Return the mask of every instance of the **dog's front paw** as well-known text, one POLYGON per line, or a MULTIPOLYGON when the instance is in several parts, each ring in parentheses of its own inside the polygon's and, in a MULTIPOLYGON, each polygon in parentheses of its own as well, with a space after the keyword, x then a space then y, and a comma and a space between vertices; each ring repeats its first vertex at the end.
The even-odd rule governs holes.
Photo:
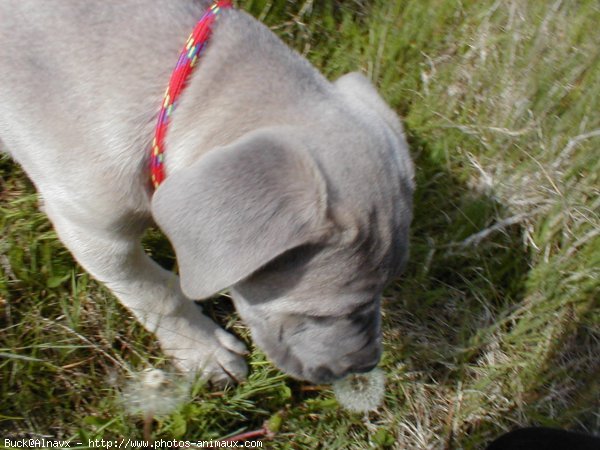
POLYGON ((176 367, 185 373, 198 374, 204 379, 214 385, 220 387, 241 382, 247 377, 248 367, 244 357, 247 353, 245 345, 231 334, 217 327, 214 331, 214 339, 207 340, 195 348, 187 348, 165 349, 166 353, 171 356, 176 367))
POLYGON ((247 353, 246 345, 234 336, 221 328, 210 319, 200 312, 201 310, 195 306, 194 311, 188 311, 188 316, 179 318, 173 323, 162 322, 156 332, 164 352, 171 357, 175 366, 180 370, 191 375, 198 374, 205 380, 216 386, 222 387, 229 384, 237 383, 245 379, 248 371, 248 367, 244 357, 247 353))

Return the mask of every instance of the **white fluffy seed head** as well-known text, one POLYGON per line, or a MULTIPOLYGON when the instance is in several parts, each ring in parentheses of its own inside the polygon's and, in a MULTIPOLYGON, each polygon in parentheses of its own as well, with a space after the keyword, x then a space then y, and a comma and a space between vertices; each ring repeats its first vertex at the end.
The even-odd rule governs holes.
POLYGON ((125 408, 129 414, 135 415, 139 414, 143 416, 153 416, 157 417, 167 415, 172 412, 187 399, 190 386, 188 381, 181 377, 176 375, 169 374, 159 369, 149 369, 135 375, 126 385, 122 394, 122 401, 125 408))
POLYGON ((163 384, 168 383, 168 381, 165 374, 166 373, 159 369, 148 369, 142 373, 141 381, 147 388, 152 389, 159 389, 163 384))
POLYGON ((385 376, 382 370, 377 368, 370 372, 361 374, 352 374, 334 383, 333 388, 336 397, 341 406, 353 412, 366 412, 377 409, 382 403, 385 392, 385 376))

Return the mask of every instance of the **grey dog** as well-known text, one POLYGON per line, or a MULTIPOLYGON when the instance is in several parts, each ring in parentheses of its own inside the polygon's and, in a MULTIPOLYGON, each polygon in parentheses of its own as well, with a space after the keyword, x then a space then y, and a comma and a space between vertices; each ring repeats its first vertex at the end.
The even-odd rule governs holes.
POLYGON ((385 285, 401 271, 407 259, 408 231, 412 216, 413 170, 401 124, 365 77, 354 72, 330 83, 301 56, 284 45, 270 30, 240 10, 223 10, 214 26, 211 40, 176 108, 166 140, 166 180, 154 193, 149 182, 149 146, 162 96, 183 42, 210 2, 189 0, 155 1, 1 0, 0 15, 0 147, 20 163, 34 183, 60 239, 91 275, 105 284, 148 330, 152 330, 178 367, 219 383, 246 377, 245 345, 209 319, 195 302, 228 288, 238 313, 251 330, 254 340, 277 366, 294 377, 320 383, 374 368, 381 356, 380 298, 385 285), (140 237, 155 222, 172 242, 177 258, 181 278, 161 268, 141 248, 140 237))

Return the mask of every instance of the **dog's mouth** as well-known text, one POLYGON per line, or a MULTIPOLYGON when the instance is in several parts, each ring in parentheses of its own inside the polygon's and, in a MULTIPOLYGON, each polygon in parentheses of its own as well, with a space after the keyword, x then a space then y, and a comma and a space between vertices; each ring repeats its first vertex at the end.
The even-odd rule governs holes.
MULTIPOLYGON (((316 384, 328 384, 340 379, 351 373, 358 373, 369 372, 378 364, 381 354, 381 339, 377 337, 373 339, 357 336, 349 337, 348 340, 354 339, 364 341, 364 345, 349 353, 338 353, 335 344, 314 341, 309 346, 305 339, 302 345, 287 342, 283 339, 279 339, 283 332, 273 334, 267 332, 263 327, 251 327, 253 340, 265 353, 275 366, 287 374, 294 378, 316 384)), ((340 342, 345 341, 344 337, 340 337, 340 342)), ((310 330, 307 330, 308 336, 310 340, 310 330)))
POLYGON ((318 384, 330 383, 342 378, 351 373, 360 373, 367 372, 374 368, 379 361, 382 351, 379 303, 366 304, 346 315, 340 316, 321 316, 298 313, 275 312, 273 308, 262 304, 256 305, 249 303, 237 290, 232 290, 232 297, 238 312, 251 331, 254 342, 279 369, 294 378, 318 384))

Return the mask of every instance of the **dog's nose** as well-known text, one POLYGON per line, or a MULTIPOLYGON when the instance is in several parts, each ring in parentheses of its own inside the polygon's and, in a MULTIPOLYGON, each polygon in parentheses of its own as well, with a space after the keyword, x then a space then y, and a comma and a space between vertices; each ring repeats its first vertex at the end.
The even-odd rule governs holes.
POLYGON ((378 342, 376 346, 370 345, 352 355, 351 363, 345 372, 345 375, 353 373, 364 373, 369 372, 376 367, 380 360, 382 352, 381 347, 378 342))
POLYGON ((331 369, 323 365, 321 365, 311 370, 310 375, 310 381, 317 384, 322 383, 328 383, 338 378, 331 369))
POLYGON ((348 373, 364 373, 369 372, 374 369, 377 365, 379 361, 379 357, 376 358, 368 362, 356 365, 351 366, 349 370, 348 369, 348 373))
POLYGON ((345 369, 330 367, 323 364, 309 370, 307 379, 313 383, 318 384, 326 384, 342 378, 347 375, 355 373, 364 373, 369 372, 375 368, 379 362, 381 353, 378 350, 377 352, 368 354, 368 358, 360 358, 354 363, 344 368, 345 369))

